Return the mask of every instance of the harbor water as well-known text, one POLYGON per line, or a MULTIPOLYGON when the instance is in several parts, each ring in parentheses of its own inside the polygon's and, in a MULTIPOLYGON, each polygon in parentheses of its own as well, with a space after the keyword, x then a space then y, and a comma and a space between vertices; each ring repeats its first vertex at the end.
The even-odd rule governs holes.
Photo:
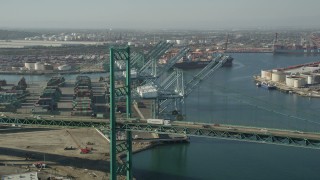
MULTIPOLYGON (((320 120, 319 115, 320 99, 309 98, 275 91, 269 91, 265 89, 256 87, 253 81, 253 75, 259 75, 261 70, 266 70, 311 62, 320 61, 320 56, 291 56, 267 54, 251 54, 231 54, 234 58, 233 68, 222 68, 211 77, 205 81, 185 100, 184 111, 187 112, 186 121, 229 124, 275 128, 314 131, 320 131, 320 120)), ((134 172, 136 179, 169 180, 227 180, 234 179, 257 180, 303 180, 319 180, 320 163, 319 150, 244 142, 194 137, 189 144, 185 144, 162 146, 136 154, 134 158, 134 172)), ((196 71, 189 71, 184 73, 191 76, 196 71)))
MULTIPOLYGON (((311 131, 318 132, 320 128, 320 119, 318 113, 320 106, 320 99, 314 98, 301 97, 294 94, 287 94, 276 91, 269 91, 265 89, 256 87, 253 81, 253 75, 259 75, 261 70, 265 70, 312 62, 320 61, 320 56, 292 56, 267 54, 242 53, 244 54, 231 54, 234 59, 233 66, 229 68, 222 68, 204 81, 185 99, 185 103, 182 108, 186 114, 185 121, 252 126, 287 129, 302 131, 311 131)), ((159 179, 170 180, 203 180, 225 180, 234 179, 257 180, 281 180, 285 179, 296 180, 320 180, 319 170, 320 150, 272 145, 207 138, 191 137, 190 144, 166 145, 157 147, 134 155, 134 176, 138 179, 155 180, 159 179)), ((51 76, 25 76, 27 81, 36 82, 48 80, 51 76)), ((8 75, 1 75, 1 79, 16 82, 22 76, 8 75)), ((188 80, 197 70, 185 71, 188 80)), ((66 79, 74 79, 77 75, 69 75, 66 79)), ((96 75, 90 74, 91 77, 100 77, 102 74, 96 75)))

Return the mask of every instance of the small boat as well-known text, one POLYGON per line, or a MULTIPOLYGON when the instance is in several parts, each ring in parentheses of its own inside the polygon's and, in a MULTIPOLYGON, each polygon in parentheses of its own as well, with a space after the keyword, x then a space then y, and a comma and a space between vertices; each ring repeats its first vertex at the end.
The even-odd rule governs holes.
POLYGON ((259 83, 258 81, 256 84, 257 87, 260 87, 261 85, 260 81, 259 83))
POLYGON ((262 82, 261 85, 261 87, 265 88, 269 90, 277 89, 276 88, 276 86, 270 83, 264 82, 262 82))

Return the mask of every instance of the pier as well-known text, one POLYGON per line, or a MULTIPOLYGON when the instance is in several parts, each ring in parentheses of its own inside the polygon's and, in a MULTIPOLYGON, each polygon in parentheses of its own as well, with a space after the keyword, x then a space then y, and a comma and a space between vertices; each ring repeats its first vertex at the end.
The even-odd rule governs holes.
POLYGON ((303 88, 287 87, 285 83, 270 81, 272 80, 267 80, 258 76, 253 76, 255 83, 260 83, 264 82, 272 84, 276 87, 276 89, 282 92, 292 94, 297 94, 301 96, 309 97, 313 97, 318 98, 320 97, 320 93, 315 91, 313 91, 308 88, 303 88))

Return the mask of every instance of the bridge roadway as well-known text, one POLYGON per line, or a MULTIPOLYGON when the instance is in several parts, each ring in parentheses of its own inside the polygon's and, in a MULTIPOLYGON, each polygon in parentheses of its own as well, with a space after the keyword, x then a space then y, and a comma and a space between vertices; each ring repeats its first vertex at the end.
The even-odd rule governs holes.
MULTIPOLYGON (((215 138, 224 139, 229 139, 243 141, 247 141, 271 144, 285 145, 290 146, 302 147, 320 149, 320 133, 312 132, 306 132, 290 130, 273 129, 269 128, 253 127, 218 124, 211 124, 187 122, 174 121, 169 125, 165 125, 149 124, 144 120, 135 119, 133 118, 129 120, 118 118, 116 124, 119 131, 137 131, 164 134, 172 134, 215 138)), ((88 117, 70 116, 66 116, 54 115, 56 116, 44 115, 18 114, 5 112, 7 113, 0 113, 0 125, 11 125, 44 126, 69 127, 94 127, 103 130, 109 130, 109 119, 99 119, 88 117)))

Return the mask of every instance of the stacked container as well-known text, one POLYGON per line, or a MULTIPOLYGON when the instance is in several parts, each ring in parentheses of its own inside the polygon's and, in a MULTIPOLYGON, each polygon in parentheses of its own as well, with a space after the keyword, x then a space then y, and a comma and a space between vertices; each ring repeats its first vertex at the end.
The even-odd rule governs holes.
POLYGON ((56 76, 52 77, 47 83, 47 86, 60 86, 58 87, 64 86, 65 82, 65 78, 60 76, 56 76))
POLYGON ((38 101, 36 102, 34 107, 33 110, 34 113, 45 113, 50 111, 51 112, 57 109, 57 103, 59 100, 62 94, 62 93, 59 87, 57 86, 47 86, 45 88, 40 96, 38 101))
POLYGON ((72 103, 73 107, 72 115, 78 115, 87 116, 91 116, 93 113, 92 92, 91 79, 87 76, 78 76, 76 79, 76 81, 74 89, 73 104, 72 103))
MULTIPOLYGON (((21 106, 21 102, 24 102, 27 95, 29 95, 28 91, 26 90, 27 86, 27 84, 25 80, 26 79, 22 77, 18 83, 19 84, 14 86, 10 89, 6 88, 1 88, 0 86, 0 111, 15 111, 17 107, 21 106)), ((7 85, 5 80, 0 80, 1 86, 4 87, 7 85)))

